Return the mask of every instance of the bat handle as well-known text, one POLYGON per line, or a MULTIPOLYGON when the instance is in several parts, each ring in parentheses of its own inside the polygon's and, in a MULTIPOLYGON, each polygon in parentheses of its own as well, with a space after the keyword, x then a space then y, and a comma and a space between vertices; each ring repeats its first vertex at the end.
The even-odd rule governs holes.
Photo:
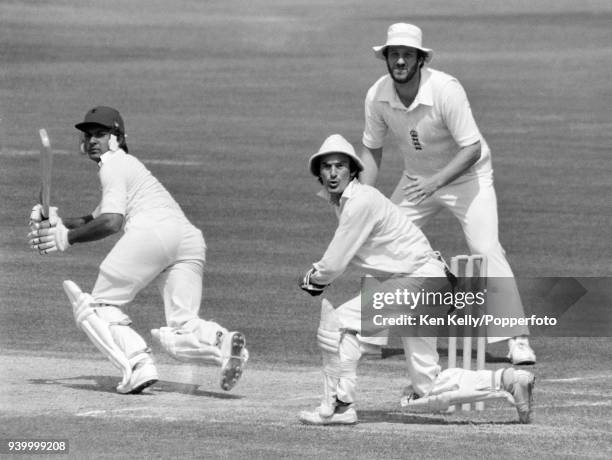
POLYGON ((43 190, 41 186, 41 189, 39 195, 39 201, 42 205, 42 209, 41 213, 42 213, 43 220, 47 220, 49 217, 49 205, 44 198, 43 190))

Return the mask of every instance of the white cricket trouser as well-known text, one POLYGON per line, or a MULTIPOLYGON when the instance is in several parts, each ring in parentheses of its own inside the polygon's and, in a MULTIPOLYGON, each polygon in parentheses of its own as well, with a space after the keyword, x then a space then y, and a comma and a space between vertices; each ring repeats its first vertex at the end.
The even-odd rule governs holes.
MULTIPOLYGON (((520 318, 524 317, 524 310, 514 276, 498 238, 498 216, 496 195, 493 182, 493 173, 489 175, 447 185, 422 202, 416 205, 406 200, 403 188, 410 181, 403 175, 390 199, 397 204, 418 227, 423 228, 433 216, 443 209, 448 209, 459 221, 464 232, 467 244, 471 253, 486 255, 488 270, 487 301, 487 312, 497 317, 505 317, 520 318)), ((494 342, 516 336, 529 334, 528 326, 503 327, 490 325, 487 330, 488 342, 494 342)))
POLYGON ((137 293, 157 278, 157 285, 163 297, 167 325, 171 327, 180 327, 188 321, 198 317, 202 294, 202 281, 206 247, 201 231, 195 227, 182 215, 161 210, 158 215, 138 215, 131 218, 125 228, 125 232, 102 262, 92 295, 96 303, 115 305, 120 307, 133 300, 137 293))
MULTIPOLYGON (((402 342, 404 347, 409 377, 413 390, 422 395, 430 390, 434 381, 440 372, 439 357, 437 350, 437 337, 403 337, 402 342)), ((341 327, 359 332, 361 331, 361 296, 357 296, 338 307, 336 311, 341 323, 341 327)), ((409 276, 417 278, 445 277, 443 263, 432 257, 429 261, 409 276)), ((360 338, 365 343, 383 345, 387 343, 387 337, 360 338)))

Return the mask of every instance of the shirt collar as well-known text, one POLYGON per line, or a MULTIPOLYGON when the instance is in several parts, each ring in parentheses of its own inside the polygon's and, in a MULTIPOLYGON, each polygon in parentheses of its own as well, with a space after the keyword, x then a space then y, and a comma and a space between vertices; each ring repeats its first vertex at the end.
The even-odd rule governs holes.
POLYGON ((388 102, 392 108, 397 108, 407 110, 412 110, 419 105, 424 105, 433 106, 433 98, 432 89, 430 81, 431 75, 431 70, 424 66, 421 70, 421 79, 419 85, 419 89, 413 102, 407 109, 399 98, 395 89, 394 83, 391 77, 387 75, 380 90, 376 96, 376 100, 386 102, 388 102))
POLYGON ((100 162, 98 162, 98 167, 102 167, 103 164, 111 160, 121 154, 125 154, 125 152, 121 149, 117 149, 119 150, 111 151, 109 150, 100 156, 100 162))

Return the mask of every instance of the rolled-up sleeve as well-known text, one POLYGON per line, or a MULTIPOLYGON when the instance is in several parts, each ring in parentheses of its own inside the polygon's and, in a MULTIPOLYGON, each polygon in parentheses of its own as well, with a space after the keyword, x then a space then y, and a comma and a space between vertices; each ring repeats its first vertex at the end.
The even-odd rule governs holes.
POLYGON ((459 147, 465 147, 480 141, 481 135, 473 115, 467 95, 464 89, 458 81, 454 79, 448 82, 441 91, 440 98, 440 105, 442 109, 444 120, 453 138, 459 147))
POLYGON ((363 145, 371 149, 379 148, 383 146, 384 140, 388 130, 388 127, 381 114, 378 105, 382 103, 374 101, 376 92, 374 87, 368 91, 365 100, 365 120, 362 141, 363 145))
POLYGON ((103 165, 99 173, 102 190, 102 198, 97 210, 98 214, 109 213, 115 213, 125 215, 127 207, 127 181, 123 172, 112 163, 103 165))
POLYGON ((338 227, 322 259, 314 264, 316 271, 311 280, 316 283, 326 285, 332 282, 345 271, 350 262, 369 236, 375 224, 373 216, 373 211, 366 200, 350 200, 345 206, 340 216, 338 227))

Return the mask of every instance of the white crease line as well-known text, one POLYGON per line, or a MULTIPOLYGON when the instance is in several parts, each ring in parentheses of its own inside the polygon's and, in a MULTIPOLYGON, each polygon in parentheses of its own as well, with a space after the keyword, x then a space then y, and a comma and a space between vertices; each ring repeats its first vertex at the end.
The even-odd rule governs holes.
POLYGON ((566 395, 575 396, 590 397, 594 397, 602 399, 609 399, 612 397, 612 393, 598 392, 593 392, 586 390, 564 391, 560 391, 557 389, 542 389, 542 387, 538 388, 536 384, 536 392, 541 393, 557 395, 566 395))
POLYGON ((320 399, 320 396, 314 395, 309 395, 307 396, 301 396, 290 398, 283 398, 284 401, 293 401, 312 400, 316 400, 320 399))
POLYGON ((94 411, 78 412, 74 415, 79 416, 101 416, 106 415, 108 411, 104 410, 92 410, 94 411))
MULTIPOLYGON (((40 150, 10 150, 4 149, 0 151, 0 155, 8 157, 11 156, 17 157, 22 156, 36 156, 40 154, 40 150)), ((75 153, 77 152, 73 152, 65 150, 52 149, 54 154, 66 155, 75 153)))
POLYGON ((580 402, 565 404, 553 404, 539 405, 536 400, 534 407, 536 413, 539 408, 557 409, 560 408, 591 407, 608 407, 612 406, 612 401, 588 402, 580 402))
POLYGON ((153 159, 142 159, 143 163, 148 164, 172 165, 181 166, 198 166, 203 163, 198 161, 184 160, 175 160, 153 159))
POLYGON ((122 408, 107 410, 94 410, 83 412, 77 413, 76 416, 94 416, 111 414, 125 412, 132 412, 153 409, 153 407, 129 407, 127 408, 122 408))
POLYGON ((141 410, 144 408, 122 408, 122 409, 100 410, 94 410, 83 412, 78 413, 75 415, 80 416, 98 416, 109 415, 115 413, 125 412, 129 412, 137 410, 141 410))
POLYGON ((167 421, 176 421, 177 417, 165 416, 161 415, 151 407, 142 407, 138 408, 129 408, 106 410, 94 410, 82 412, 78 412, 74 415, 78 417, 96 417, 101 418, 106 417, 113 418, 150 419, 159 419, 167 421), (148 410, 150 413, 143 412, 148 410))
POLYGON ((538 379, 538 381, 542 382, 565 383, 571 383, 586 380, 597 380, 601 379, 603 380, 612 378, 612 374, 602 374, 600 375, 581 377, 564 378, 558 379, 538 379))
MULTIPOLYGON (((202 165, 202 161, 186 160, 156 159, 141 158, 141 161, 146 164, 170 165, 175 166, 198 166, 202 165)), ((40 154, 40 150, 8 150, 0 150, 0 156, 9 157, 25 157, 36 156, 40 154)), ((78 155, 79 152, 73 151, 53 149, 53 154, 66 155, 78 155)))

